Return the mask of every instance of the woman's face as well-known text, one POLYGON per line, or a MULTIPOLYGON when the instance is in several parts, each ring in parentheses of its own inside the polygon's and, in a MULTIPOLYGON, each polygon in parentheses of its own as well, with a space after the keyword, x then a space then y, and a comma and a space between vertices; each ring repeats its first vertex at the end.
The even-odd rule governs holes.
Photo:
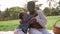
POLYGON ((27 8, 30 13, 32 13, 35 9, 35 2, 31 1, 27 3, 27 8))
POLYGON ((36 10, 35 9, 35 6, 31 5, 27 5, 27 8, 29 12, 32 11, 36 10))

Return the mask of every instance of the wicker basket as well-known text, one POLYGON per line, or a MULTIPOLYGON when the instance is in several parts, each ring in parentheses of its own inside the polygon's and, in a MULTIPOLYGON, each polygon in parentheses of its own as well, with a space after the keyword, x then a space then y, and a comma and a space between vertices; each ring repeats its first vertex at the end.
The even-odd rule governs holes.
POLYGON ((53 26, 53 32, 56 34, 60 34, 60 25, 56 24, 58 21, 60 21, 60 20, 58 20, 57 20, 55 24, 53 26))

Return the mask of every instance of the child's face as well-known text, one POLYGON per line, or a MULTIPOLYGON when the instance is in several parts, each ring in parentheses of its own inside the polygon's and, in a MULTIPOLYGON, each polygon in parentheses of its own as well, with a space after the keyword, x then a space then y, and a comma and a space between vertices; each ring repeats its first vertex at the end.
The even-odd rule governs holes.
POLYGON ((23 16, 21 17, 25 17, 29 15, 27 13, 23 13, 23 16))

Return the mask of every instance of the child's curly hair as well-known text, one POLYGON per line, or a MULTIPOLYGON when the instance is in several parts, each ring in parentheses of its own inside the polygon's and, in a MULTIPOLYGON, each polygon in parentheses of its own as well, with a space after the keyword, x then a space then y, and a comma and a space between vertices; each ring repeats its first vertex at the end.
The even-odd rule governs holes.
POLYGON ((24 12, 20 12, 19 15, 19 19, 23 19, 23 17, 22 17, 24 12))

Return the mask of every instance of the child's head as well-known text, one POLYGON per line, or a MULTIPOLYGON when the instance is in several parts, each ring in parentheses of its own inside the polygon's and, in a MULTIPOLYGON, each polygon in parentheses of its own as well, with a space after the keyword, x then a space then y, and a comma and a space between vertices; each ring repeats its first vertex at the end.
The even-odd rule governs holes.
POLYGON ((29 14, 25 13, 27 12, 22 12, 20 13, 19 14, 19 19, 22 19, 29 14))

